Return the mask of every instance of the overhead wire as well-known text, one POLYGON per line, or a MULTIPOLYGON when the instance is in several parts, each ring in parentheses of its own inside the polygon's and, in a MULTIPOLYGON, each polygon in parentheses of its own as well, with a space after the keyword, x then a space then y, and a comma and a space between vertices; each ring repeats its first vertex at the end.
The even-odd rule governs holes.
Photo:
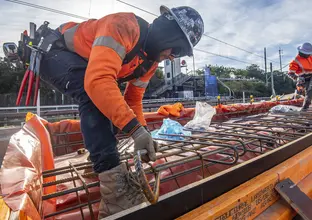
POLYGON ((239 62, 252 65, 254 63, 250 63, 245 61, 239 60, 235 58, 230 57, 218 54, 211 52, 196 48, 194 48, 194 50, 205 53, 210 54, 216 56, 222 57, 228 59, 239 62))
MULTIPOLYGON (((88 20, 89 18, 82 16, 55 9, 48 7, 43 6, 18 0, 3 0, 5 1, 22 5, 39 9, 55 13, 63 15, 80 19, 84 20, 88 20)), ((204 50, 198 48, 194 48, 194 50, 205 53, 209 54, 223 58, 239 62, 251 65, 253 64, 246 61, 241 60, 231 57, 218 54, 204 50)), ((129 6, 137 9, 149 14, 157 17, 158 15, 138 7, 134 5, 128 3, 121 0, 115 0, 129 6)), ((238 47, 232 45, 230 46, 234 46, 235 48, 244 50, 247 53, 248 51, 238 47)), ((219 41, 223 43, 229 44, 220 40, 216 39, 219 41)), ((205 34, 205 36, 208 36, 208 35, 205 34)), ((250 52, 249 53, 255 54, 251 52, 250 52)), ((208 37, 210 37, 213 38, 210 36, 208 37)))
POLYGON ((289 66, 290 63, 288 63, 281 68, 283 69, 288 66, 289 66))
POLYGON ((158 15, 148 11, 144 9, 138 7, 129 3, 125 2, 121 0, 115 0, 129 6, 137 9, 144 12, 154 16, 157 17, 158 17, 158 15))
POLYGON ((89 5, 89 12, 88 13, 90 19, 91 16, 91 10, 92 0, 90 0, 89 5))
MULTIPOLYGON (((259 57, 264 59, 264 56, 259 55, 255 53, 239 47, 226 42, 211 36, 204 33, 203 36, 207 37, 214 40, 227 45, 237 49, 245 52, 259 57)), ((158 17, 159 16, 155 14, 146 10, 141 8, 134 5, 121 0, 115 0, 117 1, 124 4, 137 9, 141 11, 145 12, 156 17, 158 17)), ((273 62, 277 63, 279 62, 270 59, 266 59, 269 60, 273 62)))
MULTIPOLYGON (((258 55, 258 54, 247 50, 231 44, 224 41, 218 39, 214 37, 208 35, 204 33, 203 36, 205 36, 209 38, 222 43, 237 49, 245 52, 259 57, 264 59, 264 56, 258 55)), ((277 63, 279 62, 270 59, 266 59, 269 60, 273 62, 277 63)))
POLYGON ((90 18, 82 16, 70 13, 63 11, 62 11, 48 7, 43 6, 27 2, 18 0, 3 0, 5 1, 22 5, 26 6, 43 10, 59 14, 63 15, 80 19, 84 20, 88 20, 90 18))

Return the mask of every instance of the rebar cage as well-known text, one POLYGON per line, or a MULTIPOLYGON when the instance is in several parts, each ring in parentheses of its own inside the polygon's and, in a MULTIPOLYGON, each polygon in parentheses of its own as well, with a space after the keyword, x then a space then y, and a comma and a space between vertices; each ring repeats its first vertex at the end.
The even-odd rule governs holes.
MULTIPOLYGON (((180 135, 173 135, 163 134, 164 138, 154 139, 158 141, 160 148, 157 154, 157 161, 153 163, 143 163, 144 171, 151 187, 153 187, 158 178, 160 179, 160 184, 156 190, 162 195, 204 178, 211 176, 234 165, 242 163, 297 139, 311 132, 312 116, 310 112, 297 114, 293 113, 273 114, 268 113, 231 120, 226 122, 212 122, 209 130, 191 130, 192 134, 190 136, 180 135)), ((43 178, 55 176, 57 180, 53 182, 47 182, 42 187, 48 187, 53 185, 57 185, 57 192, 51 194, 43 195, 41 200, 56 199, 57 211, 46 214, 43 218, 62 216, 62 219, 70 218, 93 219, 97 219, 98 205, 100 200, 99 183, 97 176, 92 170, 92 163, 87 160, 88 156, 85 152, 79 155, 75 152, 55 158, 56 164, 60 164, 58 168, 43 172, 43 178)), ((126 163, 130 171, 135 175, 133 145, 133 140, 125 136, 118 135, 119 142, 118 147, 121 161, 126 163)), ((57 148, 61 147, 69 148, 75 145, 81 145, 82 141, 77 141, 71 142, 70 141, 52 147, 57 148)), ((77 135, 77 132, 67 133, 53 135, 68 137, 64 139, 71 140, 70 135, 77 135)))

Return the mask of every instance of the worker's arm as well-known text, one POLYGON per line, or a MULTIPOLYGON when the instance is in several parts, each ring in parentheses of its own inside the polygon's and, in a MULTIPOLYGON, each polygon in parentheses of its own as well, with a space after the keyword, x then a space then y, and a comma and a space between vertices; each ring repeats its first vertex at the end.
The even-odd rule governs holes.
POLYGON ((157 68, 158 64, 156 62, 149 71, 143 76, 138 79, 131 80, 127 85, 124 95, 126 101, 130 107, 134 112, 137 118, 141 125, 146 126, 146 122, 143 113, 143 106, 142 101, 145 91, 150 79, 151 79, 155 72, 157 68))
POLYGON ((294 81, 296 81, 298 76, 297 77, 297 72, 298 74, 301 70, 301 69, 296 61, 293 60, 289 65, 288 77, 292 79, 294 81))
POLYGON ((139 27, 134 16, 127 16, 116 14, 118 15, 110 15, 109 20, 107 17, 99 20, 94 41, 89 59, 88 66, 86 72, 84 84, 85 90, 90 98, 100 111, 117 127, 121 130, 127 133, 132 133, 139 125, 135 115, 126 102, 119 89, 116 81, 117 75, 121 69, 123 59, 128 51, 132 49, 137 42, 139 37, 139 27))

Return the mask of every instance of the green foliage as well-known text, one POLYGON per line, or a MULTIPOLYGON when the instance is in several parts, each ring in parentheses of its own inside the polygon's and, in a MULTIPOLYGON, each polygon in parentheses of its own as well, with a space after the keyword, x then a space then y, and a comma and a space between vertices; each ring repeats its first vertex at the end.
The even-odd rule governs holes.
POLYGON ((162 70, 159 68, 157 68, 155 72, 156 77, 159 79, 164 79, 164 75, 162 70))
POLYGON ((18 91, 20 82, 21 82, 24 72, 24 70, 22 69, 15 68, 12 64, 0 58, 0 94, 14 92, 18 91))
MULTIPOLYGON (((0 106, 15 106, 15 102, 22 80, 24 76, 25 70, 21 65, 12 64, 5 59, 0 58, 0 106)), ((40 95, 42 98, 42 104, 55 104, 54 100, 61 99, 61 94, 56 91, 54 92, 52 88, 41 80, 40 83, 40 95)), ((24 96, 26 96, 28 84, 24 90, 24 96)), ((62 101, 58 100, 58 104, 62 101)), ((25 101, 22 99, 22 103, 25 101)), ((28 83, 28 79, 27 82, 28 83)))
POLYGON ((159 68, 157 69, 156 69, 155 73, 151 79, 148 86, 146 90, 146 93, 148 93, 154 90, 154 89, 159 87, 164 84, 164 76, 163 71, 159 68))
MULTIPOLYGON (((266 78, 264 70, 260 69, 260 67, 254 64, 249 66, 245 69, 238 69, 234 68, 215 65, 216 66, 209 66, 211 71, 211 75, 215 75, 219 78, 229 78, 233 77, 236 79, 242 79, 247 81, 224 81, 225 84, 230 87, 237 97, 242 97, 243 90, 246 95, 265 96, 269 96, 272 94, 271 87, 271 80, 269 80, 268 88, 265 85, 266 78)), ((295 86, 293 82, 287 77, 283 74, 275 70, 274 75, 274 85, 276 94, 286 94, 294 92, 295 86)), ((218 84, 219 93, 224 95, 228 95, 228 90, 219 83, 218 84)))
MULTIPOLYGON (((243 90, 247 96, 250 95, 258 96, 270 96, 272 93, 270 84, 272 80, 269 80, 269 84, 266 88, 265 81, 266 77, 264 71, 260 69, 258 65, 251 65, 244 69, 240 69, 215 65, 216 66, 210 66, 211 74, 216 76, 219 78, 229 78, 233 77, 236 79, 244 79, 241 81, 224 81, 225 84, 230 87, 232 91, 234 91, 236 97, 242 97, 243 90)), ((12 97, 17 95, 25 70, 12 64, 1 58, 0 59, 0 94, 11 94, 12 97)), ((289 78, 284 76, 281 72, 275 71, 274 74, 274 82, 276 94, 285 94, 294 92, 295 86, 293 82, 289 78)), ((164 84, 164 73, 159 67, 151 79, 148 87, 146 93, 149 93, 164 84)), ((46 98, 48 100, 55 100, 60 94, 54 92, 52 88, 41 81, 41 96, 46 98)), ((204 69, 199 69, 195 71, 197 76, 202 76, 202 79, 197 80, 197 88, 204 90, 205 85, 204 80, 204 69)), ((228 90, 220 84, 218 86, 220 95, 228 95, 228 90)), ((123 84, 120 89, 124 90, 126 84, 123 84)))
POLYGON ((198 69, 195 71, 197 76, 198 74, 199 76, 204 75, 204 70, 200 69, 198 69))

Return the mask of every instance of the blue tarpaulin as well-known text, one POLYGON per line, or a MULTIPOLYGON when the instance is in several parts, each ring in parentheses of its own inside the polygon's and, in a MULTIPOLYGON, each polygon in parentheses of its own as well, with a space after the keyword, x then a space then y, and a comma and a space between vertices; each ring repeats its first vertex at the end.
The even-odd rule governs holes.
POLYGON ((210 69, 207 65, 204 70, 205 82, 205 96, 218 96, 218 91, 217 80, 216 76, 212 76, 210 73, 210 69))

